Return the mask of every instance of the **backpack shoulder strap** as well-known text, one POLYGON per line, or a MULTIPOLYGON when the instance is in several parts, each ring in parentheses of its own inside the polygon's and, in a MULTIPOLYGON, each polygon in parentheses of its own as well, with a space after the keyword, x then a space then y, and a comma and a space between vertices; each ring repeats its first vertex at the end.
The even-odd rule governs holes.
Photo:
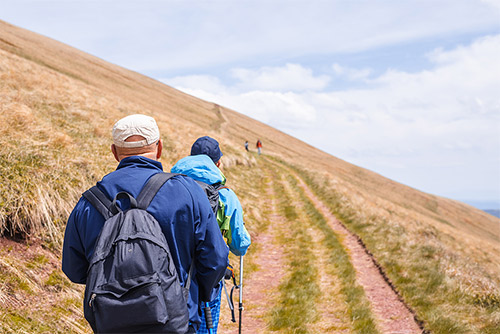
POLYGON ((112 201, 108 199, 106 195, 96 186, 93 187, 84 192, 83 195, 94 207, 94 208, 98 210, 105 219, 106 220, 118 212, 112 212, 113 205, 112 201))
POLYGON ((151 177, 147 182, 140 193, 137 198, 137 207, 145 210, 148 207, 158 191, 164 184, 166 182, 171 178, 175 176, 181 174, 173 173, 169 173, 159 172, 151 177))

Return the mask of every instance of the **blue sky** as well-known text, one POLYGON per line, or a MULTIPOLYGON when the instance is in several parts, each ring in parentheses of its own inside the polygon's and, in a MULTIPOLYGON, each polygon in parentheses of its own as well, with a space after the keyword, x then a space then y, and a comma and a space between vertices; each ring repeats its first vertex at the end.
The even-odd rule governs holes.
POLYGON ((335 156, 426 192, 468 202, 483 208, 500 208, 500 0, 340 1, 291 0, 283 1, 228 1, 0 1, 0 19, 61 41, 116 64, 145 74, 198 97, 224 105, 268 124, 305 141, 335 156))

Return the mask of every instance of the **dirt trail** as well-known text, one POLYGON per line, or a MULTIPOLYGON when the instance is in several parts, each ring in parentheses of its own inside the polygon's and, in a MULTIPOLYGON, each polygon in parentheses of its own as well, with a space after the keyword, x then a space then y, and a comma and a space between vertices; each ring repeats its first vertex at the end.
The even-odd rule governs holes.
MULTIPOLYGON (((243 298, 245 308, 243 314, 243 333, 254 333, 258 334, 276 332, 284 333, 288 331, 272 331, 269 327, 269 311, 280 299, 279 285, 287 273, 287 263, 285 251, 285 246, 280 244, 276 239, 290 229, 286 225, 288 220, 279 213, 280 209, 274 194, 272 183, 270 182, 267 187, 268 191, 269 205, 271 212, 268 217, 269 221, 269 228, 254 237, 252 241, 253 247, 258 247, 258 251, 252 255, 255 263, 260 269, 245 277, 243 298)), ((347 334, 351 333, 349 320, 343 303, 339 299, 341 286, 337 277, 324 269, 328 267, 324 255, 326 251, 321 245, 321 234, 311 227, 307 231, 313 241, 312 250, 317 260, 317 266, 322 272, 319 278, 319 287, 322 293, 317 306, 319 320, 308 325, 309 333, 330 333, 347 334)), ((217 332, 221 334, 238 332, 238 325, 229 321, 231 315, 224 300, 221 312, 221 323, 217 332)), ((300 216, 299 220, 305 221, 302 202, 296 201, 293 205, 297 208, 300 216)), ((286 181, 274 179, 272 182, 283 182, 287 192, 294 192, 286 181)), ((235 302, 237 305, 237 299, 235 295, 235 302)), ((236 309, 236 319, 238 314, 236 309)))
MULTIPOLYGON (((313 250, 317 260, 317 266, 319 269, 319 287, 321 292, 319 304, 317 306, 321 320, 311 325, 310 329, 312 333, 329 333, 333 332, 337 334, 344 334, 351 333, 349 320, 345 308, 339 309, 339 301, 334 299, 341 295, 341 285, 338 278, 333 276, 324 269, 328 267, 325 255, 325 250, 319 247, 315 247, 313 250)), ((312 229, 309 229, 309 233, 313 240, 315 245, 321 245, 321 238, 319 233, 312 229)))
MULTIPOLYGON (((273 200, 271 202, 272 212, 269 217, 269 228, 255 236, 252 240, 252 247, 258 247, 258 251, 254 255, 254 263, 260 268, 250 275, 245 277, 243 284, 243 303, 244 307, 242 325, 242 333, 266 333, 271 331, 268 328, 266 318, 275 300, 279 299, 279 294, 278 287, 286 269, 284 261, 283 247, 277 244, 276 240, 281 226, 285 220, 277 213, 276 204, 273 193, 273 187, 270 183, 267 188, 268 192, 267 196, 273 200)), ((222 322, 219 326, 218 333, 223 334, 238 333, 238 324, 228 321, 231 316, 228 310, 227 302, 223 299, 222 304, 221 316, 222 322)), ((236 294, 234 297, 236 319, 238 322, 238 297, 236 294)))
MULTIPOLYGON (((308 329, 311 333, 327 333, 346 334, 351 333, 350 323, 345 306, 345 302, 341 296, 341 284, 339 278, 334 274, 328 270, 327 257, 324 255, 328 253, 328 249, 324 247, 322 242, 324 237, 320 231, 310 225, 305 230, 312 240, 311 249, 315 257, 315 266, 318 270, 318 285, 320 292, 320 296, 316 307, 319 316, 319 320, 309 324, 308 329)), ((297 196, 289 196, 295 199, 293 205, 301 217, 299 220, 303 221, 307 221, 307 214, 304 210, 304 203, 301 201, 297 201, 297 196)), ((294 191, 288 182, 283 182, 284 186, 289 194, 293 194, 294 191)))
MULTIPOLYGON (((404 334, 423 333, 421 329, 415 320, 414 316, 387 282, 379 271, 372 258, 355 236, 331 213, 327 207, 309 188, 302 179, 293 172, 288 171, 298 179, 298 184, 319 211, 326 219, 331 229, 340 237, 343 245, 349 254, 352 264, 356 271, 357 282, 362 286, 369 301, 380 332, 386 334, 404 334)), ((260 268, 244 278, 244 288, 243 333, 268 333, 273 332, 268 328, 269 311, 279 299, 279 292, 278 287, 286 272, 286 262, 283 246, 277 243, 277 238, 284 228, 283 223, 287 220, 279 214, 279 209, 273 191, 273 184, 269 181, 267 198, 272 199, 269 205, 272 211, 267 218, 269 222, 269 228, 253 237, 252 244, 259 249, 252 255, 253 262, 260 268)), ((350 327, 349 320, 342 314, 342 310, 328 311, 328 307, 320 307, 320 319, 309 327, 310 333, 350 333, 350 327), (336 330, 327 330, 335 327, 336 330)), ((334 291, 339 289, 338 284, 333 276, 327 273, 322 273, 319 283, 323 296, 320 302, 323 306, 331 301, 332 296, 338 295, 334 291)), ((222 334, 231 333, 238 333, 238 324, 230 322, 230 313, 223 293, 221 316, 218 333, 222 334)), ((318 233, 312 230, 308 233, 313 237, 314 243, 313 251, 318 259, 320 268, 326 268, 325 264, 321 264, 321 254, 326 251, 320 248, 321 240, 318 233)), ((238 319, 238 298, 235 294, 235 312, 238 319)), ((300 203, 293 203, 297 209, 301 209, 300 203)), ((286 184, 288 191, 293 191, 286 184)))
POLYGON ((366 295, 372 306, 372 311, 377 320, 381 332, 385 334, 392 333, 397 334, 423 333, 415 320, 413 315, 385 280, 375 264, 372 258, 358 241, 357 237, 345 228, 345 227, 329 210, 323 202, 319 200, 302 180, 298 178, 299 184, 321 213, 327 220, 329 225, 335 233, 341 237, 343 244, 350 256, 352 264, 356 270, 357 281, 364 289, 366 295))
POLYGON ((220 105, 216 104, 214 104, 214 108, 213 109, 217 117, 217 118, 212 124, 212 128, 217 131, 220 132, 224 132, 229 124, 227 117, 224 110, 220 105))

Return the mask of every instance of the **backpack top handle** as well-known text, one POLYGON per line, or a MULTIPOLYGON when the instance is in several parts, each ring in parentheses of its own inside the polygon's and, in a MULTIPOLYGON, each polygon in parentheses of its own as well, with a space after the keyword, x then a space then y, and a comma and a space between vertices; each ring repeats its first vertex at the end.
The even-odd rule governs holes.
POLYGON ((121 211, 122 211, 117 200, 121 198, 128 198, 129 200, 130 205, 130 209, 137 208, 137 202, 135 198, 127 192, 124 191, 117 193, 113 200, 112 204, 110 208, 111 212, 115 214, 121 211))

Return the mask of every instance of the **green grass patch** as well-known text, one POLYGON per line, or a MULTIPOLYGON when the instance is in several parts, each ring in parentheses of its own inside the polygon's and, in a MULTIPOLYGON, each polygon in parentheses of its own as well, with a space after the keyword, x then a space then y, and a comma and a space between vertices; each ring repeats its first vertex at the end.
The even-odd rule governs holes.
POLYGON ((39 269, 41 268, 49 262, 49 260, 42 254, 38 255, 36 255, 32 260, 26 263, 26 267, 30 269, 39 269))
POLYGON ((0 317, 1 319, 0 329, 2 329, 4 333, 12 333, 12 329, 16 329, 14 333, 54 333, 54 329, 47 325, 43 324, 42 322, 31 315, 26 311, 12 311, 7 313, 0 317))
MULTIPOLYGON (((268 195, 266 189, 269 178, 265 177, 263 169, 259 166, 243 166, 239 165, 231 168, 226 168, 222 171, 227 178, 227 186, 234 191, 240 200, 243 210, 243 217, 246 228, 252 237, 265 232, 269 226, 269 221, 268 216, 271 214, 270 201, 266 200, 268 195)), ((259 251, 258 245, 252 243, 248 249, 244 259, 244 277, 260 269, 253 260, 255 256, 259 251)), ((230 262, 238 274, 239 271, 239 257, 230 253, 230 262)))
POLYGON ((49 276, 45 283, 46 287, 47 286, 53 287, 61 291, 64 287, 68 287, 72 285, 71 284, 69 280, 64 275, 60 269, 55 269, 49 276))
POLYGON ((24 279, 9 271, 5 270, 3 266, 0 265, 0 281, 2 283, 4 290, 9 291, 21 291, 28 294, 32 294, 33 292, 31 288, 29 283, 26 278, 24 279))
POLYGON ((288 258, 290 271, 289 274, 279 286, 281 296, 279 304, 272 309, 271 329, 276 330, 285 330, 290 333, 308 333, 308 324, 317 321, 318 317, 316 306, 320 291, 317 279, 318 272, 315 264, 316 260, 311 248, 312 241, 304 227, 302 219, 299 219, 299 215, 291 204, 291 202, 282 184, 277 179, 274 183, 274 190, 278 197, 278 205, 287 221, 287 226, 290 230, 280 236, 288 258))

